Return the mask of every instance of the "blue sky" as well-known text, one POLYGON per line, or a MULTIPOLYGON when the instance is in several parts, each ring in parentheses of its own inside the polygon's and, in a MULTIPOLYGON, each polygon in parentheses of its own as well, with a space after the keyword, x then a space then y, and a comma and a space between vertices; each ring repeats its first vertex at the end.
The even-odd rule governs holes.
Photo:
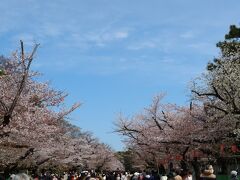
POLYGON ((12 51, 16 50, 19 46, 19 40, 22 39, 29 50, 35 42, 41 44, 32 68, 43 73, 43 79, 51 81, 52 87, 69 93, 67 100, 67 106, 77 101, 83 102, 83 106, 70 115, 70 121, 85 130, 92 131, 94 135, 117 150, 123 149, 123 145, 117 135, 112 133, 113 129, 113 123, 120 112, 130 117, 150 104, 153 96, 163 92, 167 94, 165 101, 182 105, 188 104, 189 82, 203 72, 207 62, 220 54, 214 44, 223 39, 231 24, 239 25, 240 19, 240 0, 203 0, 199 1, 194 0, 80 0, 22 0, 2 0, 0 4, 0 41, 0 53, 6 56, 10 56, 12 51))

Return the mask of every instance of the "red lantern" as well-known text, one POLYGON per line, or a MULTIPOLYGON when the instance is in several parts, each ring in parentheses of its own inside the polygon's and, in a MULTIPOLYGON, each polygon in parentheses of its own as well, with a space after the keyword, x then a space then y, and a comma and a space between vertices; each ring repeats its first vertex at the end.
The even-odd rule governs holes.
POLYGON ((233 153, 239 152, 239 150, 235 144, 231 146, 231 149, 233 153))
POLYGON ((222 144, 220 146, 220 153, 223 154, 224 152, 225 146, 226 145, 222 144))
POLYGON ((193 159, 195 157, 197 157, 197 155, 196 150, 192 150, 192 155, 193 159))

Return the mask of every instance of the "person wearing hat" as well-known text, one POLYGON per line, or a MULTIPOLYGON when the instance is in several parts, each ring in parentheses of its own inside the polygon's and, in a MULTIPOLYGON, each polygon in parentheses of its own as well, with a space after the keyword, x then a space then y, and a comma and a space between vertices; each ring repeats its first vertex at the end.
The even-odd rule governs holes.
POLYGON ((233 180, 238 180, 237 173, 238 172, 234 170, 232 171, 231 171, 230 175, 230 179, 233 180))
POLYGON ((200 176, 200 180, 216 180, 216 175, 214 174, 214 170, 212 165, 208 165, 205 170, 204 169, 200 176))

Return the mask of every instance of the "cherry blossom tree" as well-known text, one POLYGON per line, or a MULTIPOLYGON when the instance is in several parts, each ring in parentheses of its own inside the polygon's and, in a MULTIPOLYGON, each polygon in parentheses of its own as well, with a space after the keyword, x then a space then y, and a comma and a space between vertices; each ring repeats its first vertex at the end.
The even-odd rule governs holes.
POLYGON ((1 88, 0 98, 0 115, 1 119, 0 136, 0 146, 3 147, 1 163, 2 165, 11 169, 25 159, 34 152, 39 150, 43 147, 45 147, 45 153, 48 146, 57 140, 55 138, 62 130, 58 124, 60 120, 61 120, 81 104, 75 104, 69 109, 62 108, 59 112, 55 111, 56 107, 63 107, 64 100, 67 95, 62 92, 51 89, 47 83, 40 83, 34 80, 34 78, 38 73, 30 71, 30 67, 35 53, 37 49, 38 45, 35 46, 32 52, 29 56, 25 56, 23 42, 21 42, 21 52, 19 56, 18 53, 14 53, 13 57, 8 59, 1 57, 1 69, 3 69, 4 73, 0 78, 1 88), (4 154, 6 151, 11 152, 16 152, 12 155, 13 159, 4 154))
POLYGON ((220 57, 214 59, 214 61, 209 63, 207 67, 208 71, 198 80, 194 81, 192 89, 194 100, 199 102, 203 104, 205 112, 208 116, 208 121, 215 129, 212 134, 215 138, 215 139, 219 139, 225 143, 238 143, 240 123, 240 89, 240 49, 239 32, 240 28, 235 27, 237 26, 232 25, 228 34, 225 35, 225 40, 217 44, 221 51, 220 57))
POLYGON ((110 147, 101 143, 88 132, 83 132, 80 128, 73 125, 65 120, 70 113, 80 106, 79 102, 67 109, 64 104, 67 94, 63 92, 52 89, 48 83, 42 83, 35 80, 39 73, 31 71, 30 68, 34 55, 39 45, 36 45, 30 55, 25 55, 23 43, 21 41, 21 50, 19 55, 16 51, 11 58, 0 57, 0 67, 1 71, 0 82, 0 143, 0 167, 7 173, 19 168, 25 168, 38 170, 42 168, 59 167, 64 167, 68 168, 73 167, 89 168, 102 170, 105 169, 122 168, 121 164, 116 158, 110 147))
MULTIPOLYGON (((171 104, 162 104, 161 101, 163 94, 154 98, 152 103, 149 108, 145 108, 143 113, 135 115, 131 120, 120 116, 116 124, 116 132, 126 137, 125 142, 128 148, 132 149, 135 153, 139 155, 139 161, 142 162, 142 166, 149 167, 153 166, 157 169, 161 168, 161 163, 166 165, 171 162, 175 162, 176 165, 186 169, 191 165, 197 165, 192 155, 193 152, 200 152, 207 155, 209 157, 215 156, 219 151, 219 147, 211 144, 215 141, 211 136, 207 136, 210 128, 206 128, 206 115, 201 106, 195 104, 190 107, 181 107, 171 104)), ((195 167, 196 171, 199 171, 199 167, 195 167)))
MULTIPOLYGON (((221 55, 208 64, 208 71, 194 81, 191 90, 193 94, 190 107, 182 107, 171 104, 161 104, 162 95, 155 97, 152 104, 142 112, 129 119, 122 116, 119 117, 116 123, 116 132, 125 137, 125 142, 128 147, 136 152, 142 160, 149 164, 148 160, 151 159, 151 162, 155 162, 155 167, 159 167, 159 162, 172 161, 174 156, 180 156, 176 159, 181 159, 181 166, 185 161, 192 165, 198 173, 199 171, 199 163, 195 157, 200 155, 211 160, 218 160, 222 156, 221 151, 224 145, 228 146, 234 143, 239 144, 240 121, 239 117, 240 107, 239 100, 240 96, 239 92, 240 86, 240 69, 239 52, 240 48, 239 37, 239 28, 232 27, 228 35, 226 35, 226 40, 217 44, 221 51, 221 55)), ((232 151, 238 152, 237 148, 232 147, 232 151)), ((228 154, 235 153, 230 151, 228 154)))

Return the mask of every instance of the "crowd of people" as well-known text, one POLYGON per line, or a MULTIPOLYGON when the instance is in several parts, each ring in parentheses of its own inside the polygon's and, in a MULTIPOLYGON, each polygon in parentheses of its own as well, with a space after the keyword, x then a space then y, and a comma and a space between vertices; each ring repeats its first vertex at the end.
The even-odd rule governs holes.
MULTIPOLYGON (((111 172, 97 173, 93 171, 82 171, 81 173, 73 172, 68 172, 70 173, 65 172, 61 174, 51 173, 47 172, 39 175, 34 175, 30 176, 24 173, 14 174, 13 174, 6 180, 192 180, 197 178, 192 176, 192 172, 189 170, 185 170, 177 169, 173 171, 171 171, 168 173, 162 172, 160 175, 159 172, 153 171, 149 172, 149 171, 136 172, 132 173, 120 171, 111 172)), ((200 175, 200 180, 217 180, 215 173, 214 175, 214 170, 212 165, 208 165, 205 169, 203 169, 200 175)), ((230 174, 229 179, 232 180, 238 180, 238 175, 237 171, 233 170, 230 174)))

